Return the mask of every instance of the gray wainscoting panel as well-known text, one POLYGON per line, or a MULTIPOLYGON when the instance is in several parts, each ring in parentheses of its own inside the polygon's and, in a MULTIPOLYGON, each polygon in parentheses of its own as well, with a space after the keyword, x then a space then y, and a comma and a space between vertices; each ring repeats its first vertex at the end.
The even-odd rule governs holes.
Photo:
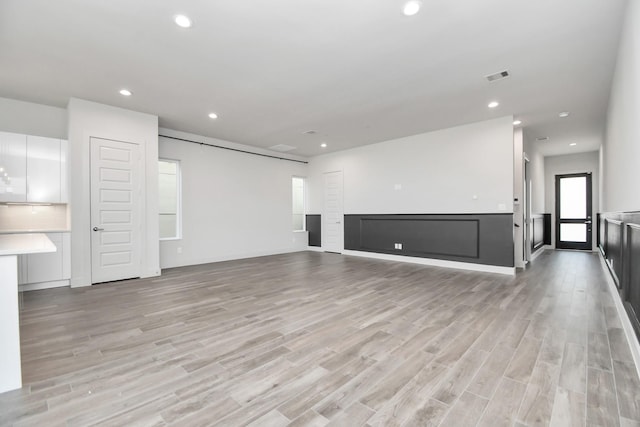
POLYGON ((626 224, 627 239, 627 243, 626 247, 628 264, 625 286, 627 290, 627 299, 628 305, 627 310, 634 325, 636 332, 640 332, 640 323, 637 316, 640 315, 640 224, 626 224))
POLYGON ((640 212, 624 212, 620 213, 599 213, 599 225, 600 249, 609 267, 610 272, 618 288, 620 296, 637 336, 640 338, 640 322, 639 318, 640 312, 640 212))
POLYGON ((612 271, 614 280, 619 288, 622 286, 621 279, 622 281, 623 243, 623 222, 616 220, 607 218, 605 221, 605 226, 606 246, 605 250, 607 255, 606 258, 608 264, 612 271))
POLYGON ((511 214, 418 214, 414 215, 345 215, 345 249, 397 255, 439 259, 510 267, 514 266, 513 255, 513 218, 511 214), (397 243, 402 244, 402 249, 394 248, 397 243))
POLYGON ((308 232, 308 239, 309 237, 308 245, 315 247, 321 247, 321 215, 317 214, 318 215, 306 215, 306 229, 308 232))
POLYGON ((535 214, 531 216, 532 235, 532 250, 536 250, 544 245, 545 217, 542 215, 535 214))

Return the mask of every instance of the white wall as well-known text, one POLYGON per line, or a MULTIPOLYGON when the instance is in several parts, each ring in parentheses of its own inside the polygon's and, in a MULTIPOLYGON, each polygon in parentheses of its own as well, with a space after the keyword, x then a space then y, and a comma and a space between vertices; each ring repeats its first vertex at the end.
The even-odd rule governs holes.
POLYGON ((141 176, 143 192, 142 215, 143 220, 142 241, 142 277, 160 275, 159 258, 158 192, 158 120, 155 116, 73 98, 68 105, 69 174, 70 180, 72 273, 71 286, 86 286, 91 284, 90 177, 90 138, 95 137, 140 144, 143 156, 141 176))
POLYGON ((67 139, 67 109, 4 98, 0 98, 0 131, 17 133, 55 138, 67 139))
POLYGON ((555 176, 564 174, 592 172, 592 231, 593 249, 596 250, 596 214, 599 210, 600 203, 598 190, 599 174, 599 152, 589 152, 569 155, 545 157, 545 211, 552 214, 552 225, 551 229, 552 239, 552 244, 555 248, 555 221, 556 217, 555 208, 555 176))
POLYGON ((524 136, 524 149, 526 157, 529 159, 529 170, 532 183, 531 202, 532 213, 534 214, 551 213, 545 209, 545 159, 538 149, 536 141, 528 135, 525 129, 524 136))
POLYGON ((525 213, 524 210, 526 205, 524 198, 524 141, 523 130, 520 128, 514 130, 513 145, 514 149, 513 152, 514 156, 513 160, 514 174, 513 188, 514 210, 514 223, 521 227, 514 227, 514 262, 516 267, 524 268, 524 236, 525 224, 524 217, 525 213), (514 203, 517 198, 518 203, 514 203))
MULTIPOLYGON (((306 233, 293 233, 292 228, 292 176, 307 176, 307 164, 269 158, 160 137, 160 157, 180 161, 182 180, 182 240, 164 240, 160 242, 160 260, 162 268, 197 264, 303 250, 307 247, 306 233)), ((210 138, 163 129, 161 134, 212 144, 253 151, 257 149, 210 138)))
POLYGON ((640 210, 640 192, 637 187, 640 182, 640 42, 640 1, 629 1, 622 35, 609 104, 606 139, 603 145, 603 172, 602 189, 603 199, 602 212, 636 211, 640 210))
POLYGON ((513 213, 513 135, 512 116, 496 119, 388 141, 313 158, 310 163, 310 192, 308 213, 321 214, 323 207, 323 186, 322 173, 339 170, 344 171, 344 214, 459 213, 513 213), (499 209, 499 205, 504 205, 504 210, 499 209), (402 189, 395 189, 399 183, 402 189))

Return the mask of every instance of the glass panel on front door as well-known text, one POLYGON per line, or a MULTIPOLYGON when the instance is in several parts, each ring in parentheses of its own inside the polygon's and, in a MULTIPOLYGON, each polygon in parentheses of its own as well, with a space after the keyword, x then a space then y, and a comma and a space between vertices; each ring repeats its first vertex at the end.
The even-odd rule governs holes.
POLYGON ((579 173, 581 174, 556 175, 556 247, 560 249, 570 249, 591 250, 592 242, 591 210, 592 206, 591 177, 591 173, 579 173))

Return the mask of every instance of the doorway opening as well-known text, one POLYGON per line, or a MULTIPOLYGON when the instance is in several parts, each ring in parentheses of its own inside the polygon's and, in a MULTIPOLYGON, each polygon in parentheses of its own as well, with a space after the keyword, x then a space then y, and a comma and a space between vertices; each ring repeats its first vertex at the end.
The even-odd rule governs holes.
POLYGON ((576 174, 556 175, 556 248, 561 249, 592 250, 592 173, 578 173, 576 174))

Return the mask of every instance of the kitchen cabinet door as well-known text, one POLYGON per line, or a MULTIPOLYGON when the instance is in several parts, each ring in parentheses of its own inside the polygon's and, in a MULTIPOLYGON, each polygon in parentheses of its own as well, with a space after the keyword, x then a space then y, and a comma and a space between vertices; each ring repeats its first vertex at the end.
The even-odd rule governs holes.
POLYGON ((61 145, 59 139, 31 136, 27 136, 27 201, 37 203, 60 203, 61 199, 61 145))
POLYGON ((64 276, 63 259, 64 261, 63 233, 47 233, 47 236, 56 247, 57 251, 49 253, 31 254, 27 255, 27 278, 26 283, 36 283, 63 280, 64 276))
POLYGON ((0 132, 0 202, 26 202, 26 136, 19 134, 0 132))

